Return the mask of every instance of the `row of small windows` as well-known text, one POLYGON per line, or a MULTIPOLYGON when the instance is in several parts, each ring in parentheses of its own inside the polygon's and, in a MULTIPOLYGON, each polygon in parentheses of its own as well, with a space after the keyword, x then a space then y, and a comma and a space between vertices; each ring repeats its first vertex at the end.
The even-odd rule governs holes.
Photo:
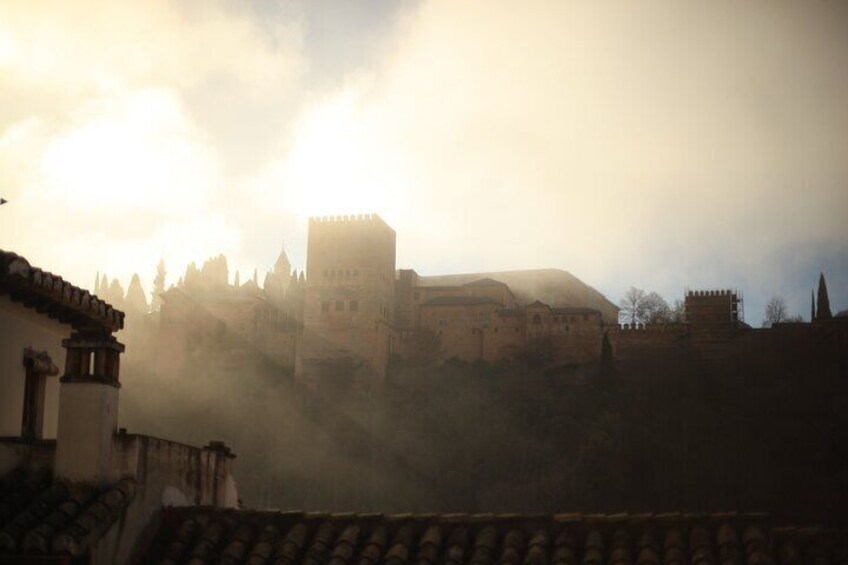
MULTIPOLYGON (((336 312, 345 311, 345 301, 341 300, 337 300, 335 301, 322 301, 321 305, 321 309, 322 313, 329 313, 331 309, 331 305, 333 305, 336 312)), ((350 300, 348 303, 348 310, 352 312, 357 312, 359 308, 358 300, 350 300)))
POLYGON ((348 279, 352 277, 357 277, 359 274, 357 269, 334 269, 330 270, 324 269, 323 274, 324 278, 334 279, 335 278, 344 279, 348 279))

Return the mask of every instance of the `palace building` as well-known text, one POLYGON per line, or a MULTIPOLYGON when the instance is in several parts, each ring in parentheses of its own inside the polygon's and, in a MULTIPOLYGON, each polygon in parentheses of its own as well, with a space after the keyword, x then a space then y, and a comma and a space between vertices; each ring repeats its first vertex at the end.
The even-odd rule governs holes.
MULTIPOLYGON (((407 268, 396 269, 396 232, 376 214, 310 218, 309 223, 306 271, 292 271, 284 251, 260 288, 257 276, 243 284, 229 284, 224 256, 209 260, 201 269, 190 266, 182 283, 164 293, 160 321, 161 350, 168 351, 167 359, 189 359, 194 355, 241 353, 246 359, 267 359, 303 378, 337 372, 384 375, 392 359, 436 363, 452 360, 493 363, 529 362, 548 367, 573 367, 600 362, 605 342, 614 359, 629 360, 648 353, 687 351, 711 358, 726 356, 746 342, 754 349, 790 330, 786 323, 767 331, 745 325, 741 291, 731 290, 686 290, 682 317, 676 323, 619 325, 618 308, 603 295, 564 270, 548 269, 426 276, 407 268)), ((815 332, 833 326, 817 316, 815 332)), ((813 331, 807 323, 801 333, 813 331)))

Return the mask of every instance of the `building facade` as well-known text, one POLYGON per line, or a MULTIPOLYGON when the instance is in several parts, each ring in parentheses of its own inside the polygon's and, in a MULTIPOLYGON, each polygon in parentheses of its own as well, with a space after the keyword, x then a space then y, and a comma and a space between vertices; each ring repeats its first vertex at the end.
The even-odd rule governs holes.
POLYGON ((235 507, 239 501, 232 471, 234 456, 222 442, 212 442, 206 447, 196 447, 127 432, 119 427, 120 359, 125 347, 113 334, 124 327, 124 314, 86 290, 72 285, 56 275, 37 268, 18 255, 0 250, 0 487, 0 562, 127 564, 145 541, 143 534, 153 514, 164 505, 204 505, 235 507))

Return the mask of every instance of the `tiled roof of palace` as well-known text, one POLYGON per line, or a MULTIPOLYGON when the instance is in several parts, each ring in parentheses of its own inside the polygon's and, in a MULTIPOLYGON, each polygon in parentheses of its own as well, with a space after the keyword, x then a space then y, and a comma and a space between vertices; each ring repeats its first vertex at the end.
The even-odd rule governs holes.
POLYGON ((471 296, 441 296, 439 297, 435 297, 423 303, 422 306, 467 306, 491 304, 496 305, 501 305, 499 302, 489 297, 471 296))
POLYGON ((133 479, 124 479, 106 489, 97 489, 89 486, 70 484, 53 479, 49 469, 41 468, 30 472, 18 468, 0 481, 0 562, 5 562, 10 556, 69 555, 76 557, 85 554, 108 530, 120 517, 134 496, 136 484, 133 479))
POLYGON ((530 516, 513 514, 375 515, 229 510, 204 507, 164 508, 158 530, 142 561, 163 564, 240 563, 255 565, 270 563, 299 563, 341 565, 350 562, 364 565, 413 563, 423 565, 450 564, 521 564, 622 565, 747 564, 846 563, 846 531, 775 526, 766 515, 713 514, 707 515, 666 514, 614 515, 563 514, 530 516))
POLYGON ((92 326, 102 327, 110 331, 117 331, 124 327, 124 313, 120 311, 88 291, 72 285, 59 276, 30 265, 28 261, 15 253, 0 250, 0 294, 9 294, 12 299, 75 327, 92 326))
POLYGON ((466 283, 462 286, 469 287, 492 286, 508 286, 504 283, 496 280, 489 277, 478 279, 471 282, 466 283))
POLYGON ((533 270, 485 272, 418 277, 417 284, 422 287, 441 286, 459 286, 487 278, 506 284, 520 302, 527 303, 537 299, 554 306, 577 305, 590 307, 598 309, 606 320, 612 323, 618 319, 618 307, 599 292, 568 272, 558 269, 536 269, 533 270))

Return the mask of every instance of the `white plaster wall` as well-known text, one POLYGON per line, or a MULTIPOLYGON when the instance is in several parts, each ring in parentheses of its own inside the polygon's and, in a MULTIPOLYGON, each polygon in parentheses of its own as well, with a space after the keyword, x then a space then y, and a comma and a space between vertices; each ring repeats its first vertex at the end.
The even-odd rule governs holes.
POLYGON ((118 405, 118 388, 98 383, 84 383, 65 383, 60 390, 59 433, 57 444, 55 469, 56 475, 72 481, 97 482, 106 482, 112 479, 112 449, 113 437, 117 429, 118 405))
POLYGON ((38 351, 47 351, 60 370, 60 375, 46 378, 45 417, 43 428, 44 438, 56 438, 58 419, 59 389, 59 377, 64 370, 65 358, 65 351, 61 344, 62 340, 70 335, 73 328, 11 301, 6 295, 0 297, 0 436, 20 436, 22 419, 25 378, 25 370, 23 364, 23 349, 28 346, 38 351))
POLYGON ((146 547, 155 531, 157 523, 155 518, 164 505, 210 505, 216 502, 221 506, 236 507, 239 499, 233 477, 233 459, 209 450, 148 436, 130 435, 115 435, 113 462, 114 477, 135 477, 139 484, 132 503, 123 516, 100 542, 94 552, 93 565, 136 562, 131 557, 146 547))

